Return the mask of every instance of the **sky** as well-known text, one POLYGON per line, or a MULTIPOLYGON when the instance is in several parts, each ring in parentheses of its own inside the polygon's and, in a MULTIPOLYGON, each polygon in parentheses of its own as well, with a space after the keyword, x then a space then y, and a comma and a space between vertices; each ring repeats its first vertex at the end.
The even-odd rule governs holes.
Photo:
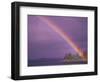
MULTIPOLYGON (((41 17, 39 16, 33 15, 29 15, 27 16, 28 18, 28 29, 27 27, 28 31, 28 60, 34 60, 44 58, 64 58, 65 54, 70 53, 76 54, 76 51, 71 47, 69 43, 68 43, 58 34, 53 30, 51 28, 48 24, 38 17, 41 17)), ((56 25, 68 35, 77 46, 85 52, 87 52, 87 28, 88 18, 86 17, 77 17, 61 16, 42 16, 43 18, 47 19, 52 22, 56 25)))

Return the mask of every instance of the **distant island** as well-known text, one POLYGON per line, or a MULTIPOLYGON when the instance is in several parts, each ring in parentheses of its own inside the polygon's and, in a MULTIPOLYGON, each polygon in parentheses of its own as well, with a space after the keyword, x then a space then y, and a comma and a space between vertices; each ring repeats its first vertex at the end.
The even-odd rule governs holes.
MULTIPOLYGON (((78 62, 83 61, 81 57, 77 54, 67 53, 69 54, 65 54, 64 61, 67 62, 78 62)), ((86 56, 86 55, 85 54, 85 56, 86 56)))

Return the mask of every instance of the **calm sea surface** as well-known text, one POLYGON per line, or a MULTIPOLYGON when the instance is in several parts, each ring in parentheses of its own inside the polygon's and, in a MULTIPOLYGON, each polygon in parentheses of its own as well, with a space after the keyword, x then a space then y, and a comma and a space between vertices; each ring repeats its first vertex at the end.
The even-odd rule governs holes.
POLYGON ((74 61, 66 62, 62 59, 40 59, 38 60, 29 60, 28 62, 28 66, 44 66, 57 65, 68 65, 81 64, 86 64, 88 63, 80 60, 81 61, 74 61))

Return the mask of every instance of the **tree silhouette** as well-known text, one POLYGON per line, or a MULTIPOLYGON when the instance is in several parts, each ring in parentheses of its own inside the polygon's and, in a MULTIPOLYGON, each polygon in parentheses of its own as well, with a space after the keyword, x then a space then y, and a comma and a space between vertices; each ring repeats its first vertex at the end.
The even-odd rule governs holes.
POLYGON ((74 57, 73 56, 70 52, 69 54, 66 54, 64 58, 64 60, 73 60, 74 57))

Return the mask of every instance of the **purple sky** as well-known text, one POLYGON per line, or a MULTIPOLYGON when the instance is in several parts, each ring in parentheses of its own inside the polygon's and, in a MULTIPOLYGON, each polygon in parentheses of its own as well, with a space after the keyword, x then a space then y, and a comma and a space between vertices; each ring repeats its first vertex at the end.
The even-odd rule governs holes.
MULTIPOLYGON (((37 16, 28 15, 28 59, 31 60, 43 58, 64 58, 65 54, 68 53, 74 53, 74 54, 76 53, 72 47, 60 36, 51 29, 50 26, 43 21, 37 16)), ((87 17, 76 17, 54 16, 42 16, 46 18, 47 18, 55 24, 59 26, 60 27, 61 27, 60 29, 64 31, 64 32, 68 34, 75 44, 79 47, 84 51, 87 52, 87 20, 88 22, 87 17)))

